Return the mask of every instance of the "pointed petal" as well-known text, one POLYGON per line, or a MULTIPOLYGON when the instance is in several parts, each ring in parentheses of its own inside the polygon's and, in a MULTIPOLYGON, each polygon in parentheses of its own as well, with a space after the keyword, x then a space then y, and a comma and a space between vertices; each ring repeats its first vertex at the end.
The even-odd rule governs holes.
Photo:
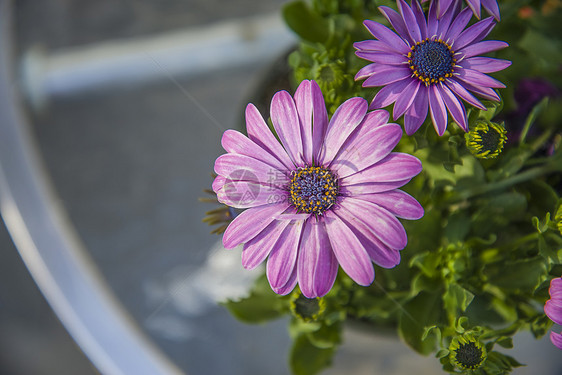
POLYGON ((495 101, 500 101, 500 99, 496 92, 491 88, 474 85, 470 84, 466 82, 463 82, 462 85, 468 90, 473 92, 477 94, 485 99, 495 101))
POLYGON ((385 6, 379 6, 378 9, 389 22, 402 38, 404 38, 409 45, 414 45, 415 43, 413 39, 410 36, 407 29, 403 19, 401 15, 393 9, 389 7, 385 6))
POLYGON ((437 35, 438 25, 437 2, 432 0, 429 6, 428 18, 427 27, 427 35, 431 38, 437 35))
POLYGON ((216 159, 214 167, 214 172, 232 181, 252 181, 262 185, 286 186, 289 182, 286 171, 281 171, 277 170, 271 166, 253 158, 244 155, 232 154, 223 154, 216 159))
POLYGON ((403 67, 389 66, 390 68, 379 71, 374 73, 363 83, 363 87, 368 87, 381 86, 396 82, 410 77, 412 73, 410 69, 406 66, 403 67))
POLYGON ((228 129, 223 134, 221 141, 222 146, 227 152, 251 157, 267 164, 278 170, 285 170, 285 167, 282 162, 240 132, 234 130, 228 129))
MULTIPOLYGON (((457 13, 456 11, 457 5, 453 0, 444 12, 443 8, 439 9, 439 20, 438 24, 437 35, 440 39, 445 40, 445 36, 450 27, 453 20, 457 13)), ((438 7, 443 5, 442 0, 438 2, 438 7)))
POLYGON ((215 193, 221 189, 224 185, 226 181, 226 178, 222 176, 217 176, 214 180, 212 184, 212 189, 215 193))
POLYGON ((337 109, 329 123, 324 143, 318 159, 320 165, 325 165, 330 163, 338 152, 345 141, 348 137, 362 121, 368 109, 368 104, 366 100, 360 97, 356 97, 347 100, 337 109))
POLYGON ((554 333, 556 332, 551 331, 550 335, 551 341, 557 348, 562 349, 562 334, 554 333))
POLYGON ((288 92, 283 90, 278 92, 273 96, 271 104, 271 120, 279 138, 294 164, 301 167, 305 164, 303 160, 303 150, 301 129, 296 106, 294 100, 288 92))
POLYGON ((385 43, 381 41, 377 40, 367 40, 363 41, 355 42, 353 45, 355 49, 365 51, 370 51, 387 52, 396 53, 396 50, 385 43))
POLYGON ((271 251, 267 262, 266 273, 268 280, 272 288, 279 288, 285 285, 289 280, 294 268, 295 268, 301 240, 301 235, 304 221, 291 221, 278 238, 278 241, 271 251))
POLYGON ((340 187, 340 194, 343 196, 349 196, 353 197, 365 194, 369 194, 385 192, 393 190, 401 187, 408 183, 412 179, 410 178, 407 179, 388 182, 372 182, 362 183, 347 185, 340 187))
POLYGON ((256 207, 247 209, 239 215, 230 223, 223 236, 223 244, 226 249, 230 249, 247 242, 254 238, 261 232, 274 220, 275 216, 286 210, 288 208, 288 204, 273 204, 271 205, 256 207))
POLYGON ((556 300, 550 299, 545 303, 544 310, 545 314, 555 323, 561 325, 562 325, 562 303, 560 304, 556 304, 556 300))
POLYGON ((445 15, 446 11, 450 8, 453 1, 451 0, 441 0, 437 1, 432 1, 432 3, 437 3, 437 8, 438 18, 440 19, 445 15))
POLYGON ((356 51, 355 54, 359 57, 369 61, 382 64, 395 65, 402 65, 407 64, 408 60, 406 56, 401 54, 388 52, 370 51, 356 51))
POLYGON ((341 179, 342 186, 352 185, 377 182, 377 183, 399 181, 410 179, 419 173, 422 169, 421 162, 415 157, 411 155, 402 153, 393 152, 376 164, 359 172, 341 179))
POLYGON ((469 27, 460 34, 453 42, 451 46, 455 51, 460 50, 466 46, 472 43, 479 35, 490 27, 490 25, 494 23, 493 17, 489 17, 476 23, 469 27))
POLYGON ((473 11, 477 18, 480 19, 481 17, 481 13, 480 0, 466 0, 466 1, 469 6, 473 11))
POLYGON ((288 281, 284 286, 277 288, 272 287, 272 290, 276 293, 280 295, 286 295, 293 291, 297 283, 297 267, 294 267, 291 275, 288 281))
POLYGON ((493 15, 495 19, 499 22, 500 20, 500 12, 497 0, 481 0, 482 6, 487 10, 489 14, 493 15))
POLYGON ((403 17, 404 23, 409 34, 412 40, 416 43, 422 41, 421 33, 420 29, 416 21, 415 15, 409 5, 403 0, 397 0, 397 4, 399 11, 403 17))
POLYGON ((357 217, 353 212, 343 206, 342 209, 338 210, 337 214, 342 220, 352 231, 364 247, 371 260, 381 267, 387 268, 391 268, 397 265, 400 261, 400 257, 399 250, 389 248, 389 247, 381 242, 372 230, 372 226, 357 217))
POLYGON ((465 8, 455 19, 449 28, 445 36, 445 40, 452 41, 451 45, 455 43, 455 40, 464 29, 472 17, 472 12, 469 8, 465 8))
POLYGON ((396 189, 396 190, 375 194, 360 195, 355 198, 365 200, 374 203, 387 210, 394 215, 400 218, 411 220, 417 220, 424 216, 424 210, 423 208, 416 199, 401 190, 396 189))
POLYGON ((248 104, 245 114, 248 137, 254 142, 282 162, 286 169, 291 170, 295 167, 294 166, 286 151, 282 147, 268 127, 263 118, 257 109, 253 104, 248 104))
POLYGON ((388 124, 374 129, 366 135, 344 145, 341 151, 330 165, 330 169, 336 173, 340 179, 358 172, 378 162, 388 155, 396 146, 400 140, 402 135, 402 130, 400 126, 396 124, 388 124))
MULTIPOLYGON (((418 27, 420 28, 421 38, 424 39, 429 37, 428 33, 428 29, 426 19, 422 8, 420 4, 417 0, 413 0, 412 3, 412 8, 418 27)), ((405 51, 408 52, 410 51, 405 51)))
POLYGON ((416 97, 419 89, 421 85, 419 80, 412 80, 408 86, 404 90, 402 94, 398 98, 395 103, 393 110, 393 119, 395 120, 402 116, 408 108, 409 108, 416 97))
POLYGON ((242 266, 246 269, 253 269, 260 265, 268 256, 278 241, 279 237, 284 230, 289 225, 290 221, 274 220, 263 230, 250 240, 244 244, 244 248, 242 252, 242 266))
POLYGON ((404 228, 398 219, 387 210, 371 202, 351 197, 344 197, 340 202, 341 210, 346 209, 352 213, 357 220, 350 224, 353 225, 359 221, 365 223, 370 231, 383 243, 393 249, 400 250, 406 246, 407 242, 407 236, 404 228))
POLYGON ((453 119, 465 132, 468 132, 468 127, 466 111, 461 101, 443 84, 440 89, 441 95, 447 108, 453 119))
POLYGON ((427 117, 428 107, 428 88, 424 85, 420 85, 418 92, 413 102, 410 106, 406 112, 404 120, 404 126, 406 134, 411 135, 415 133, 423 123, 427 117))
POLYGON ((380 89, 378 93, 375 96, 369 108, 372 109, 376 109, 383 108, 395 102, 402 93, 407 86, 413 79, 407 78, 406 79, 392 83, 380 89))
POLYGON ((332 250, 323 220, 308 220, 303 231, 298 263, 298 275, 299 285, 302 292, 307 298, 313 298, 325 295, 332 288, 337 272, 338 264, 332 250))
POLYGON ((457 79, 463 82, 466 82, 472 85, 484 87, 497 88, 505 88, 505 85, 499 81, 487 75, 476 70, 468 69, 458 69, 456 76, 457 79))
POLYGON ((393 49, 396 52, 401 54, 408 53, 410 49, 403 39, 395 33, 385 26, 377 22, 369 20, 365 20, 364 23, 365 26, 374 37, 383 42, 393 49))
POLYGON ((441 136, 443 135, 446 129, 447 125, 447 113, 445 105, 443 100, 439 92, 437 85, 433 85, 429 87, 429 106, 430 112, 434 127, 438 135, 441 136))
POLYGON ((335 213, 335 211, 330 210, 325 212, 324 217, 326 224, 326 228, 331 246, 336 257, 343 270, 358 284, 363 286, 370 285, 374 279, 374 269, 369 256, 361 243, 350 229, 335 213))
POLYGON ((445 82, 446 86, 450 89, 457 95, 470 104, 482 110, 486 110, 486 107, 477 99, 469 92, 458 82, 454 80, 446 80, 445 82))
POLYGON ((470 44, 464 48, 458 51, 458 54, 462 56, 463 58, 467 58, 475 56, 494 51, 508 47, 507 43, 502 41, 486 40, 478 43, 470 44))
POLYGON ((323 96, 318 84, 314 81, 308 81, 304 80, 299 87, 295 95, 295 100, 301 125, 301 132, 303 139, 303 156, 306 163, 310 166, 316 158, 316 154, 320 148, 323 141, 327 124, 327 113, 323 96))
POLYGON ((506 60, 487 57, 471 57, 473 58, 464 59, 460 65, 464 68, 469 68, 478 71, 482 73, 490 73, 499 71, 505 69, 510 66, 513 62, 506 60))
POLYGON ((250 181, 234 181, 227 178, 222 188, 216 191, 217 199, 219 202, 231 207, 242 209, 270 204, 286 202, 288 199, 288 192, 285 190, 281 190, 271 186, 266 186, 250 181))

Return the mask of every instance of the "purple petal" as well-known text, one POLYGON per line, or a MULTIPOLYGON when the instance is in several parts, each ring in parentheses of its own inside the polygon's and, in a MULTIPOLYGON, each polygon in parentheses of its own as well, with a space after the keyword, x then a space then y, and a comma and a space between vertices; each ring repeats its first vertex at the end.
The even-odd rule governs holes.
POLYGON ((294 164, 298 166, 303 166, 303 150, 301 130, 296 106, 294 100, 288 92, 283 90, 278 92, 273 96, 271 104, 271 120, 279 138, 294 164))
POLYGON ((388 155, 396 146, 400 140, 402 135, 402 130, 400 126, 395 124, 388 124, 374 129, 364 136, 356 138, 351 142, 346 142, 337 156, 329 167, 341 178, 348 176, 364 169, 378 162, 388 155))
POLYGON ((554 299, 562 300, 562 277, 558 278, 556 278, 552 279, 550 285, 549 289, 549 293, 551 298, 554 299))
POLYGON ((304 221, 292 221, 285 229, 278 238, 278 240, 270 253, 267 263, 266 270, 266 274, 271 287, 276 289, 284 286, 289 280, 297 261, 301 239, 301 235, 304 221))
POLYGON ((455 40, 464 29, 472 17, 472 12, 469 8, 465 8, 455 19, 449 28, 445 36, 445 40, 450 41, 454 44, 455 40))
POLYGON ((447 113, 445 105, 443 100, 439 92, 437 85, 432 85, 429 89, 429 105, 430 113, 433 123, 435 129, 438 135, 441 136, 443 135, 446 129, 447 125, 447 113))
POLYGON ((303 151, 304 159, 308 165, 312 165, 314 159, 316 158, 315 151, 319 149, 323 139, 327 122, 327 113, 322 93, 318 85, 315 81, 308 81, 304 80, 295 93, 295 100, 301 125, 301 132, 303 139, 303 151), (319 141, 313 136, 315 128, 318 137, 323 137, 319 141))
POLYGON ((465 58, 471 57, 494 51, 508 47, 508 43, 501 41, 488 40, 480 42, 471 44, 460 50, 457 52, 465 58))
POLYGON ((357 196, 356 198, 374 203, 382 207, 390 212, 397 217, 410 220, 417 220, 424 216, 424 210, 423 208, 416 199, 401 190, 396 189, 396 190, 375 194, 368 194, 357 196))
POLYGON ((461 101, 443 84, 440 88, 440 92, 446 106, 454 121, 466 132, 468 132, 468 128, 466 111, 461 101))
POLYGON ((248 137, 254 142, 272 155, 279 159, 288 170, 293 170, 294 165, 286 152, 270 130, 257 109, 253 104, 248 104, 245 111, 248 137))
POLYGON ((288 184, 289 180, 285 171, 279 171, 271 166, 249 156, 234 154, 223 154, 215 160, 214 170, 217 174, 233 181, 253 181, 263 185, 267 185, 274 182, 276 186, 283 186, 288 184))
POLYGON ((437 3, 437 8, 438 18, 441 19, 444 15, 446 11, 450 8, 453 1, 451 0, 441 0, 437 1, 432 1, 432 3, 437 3))
POLYGON ((365 286, 370 285, 374 279, 374 269, 369 256, 361 243, 350 229, 332 210, 327 210, 324 215, 324 219, 326 223, 326 229, 334 254, 342 268, 357 284, 365 286))
POLYGON ((460 83, 454 80, 446 80, 445 83, 447 87, 453 91, 456 95, 460 97, 468 103, 482 110, 486 110, 486 107, 460 84, 460 83))
POLYGON ((320 297, 326 294, 332 287, 337 274, 338 262, 333 253, 323 220, 308 220, 305 225, 302 239, 302 243, 299 252, 298 267, 298 278, 301 291, 308 298, 320 297))
MULTIPOLYGON (((453 4, 450 4, 444 12, 442 7, 438 10, 439 14, 438 18, 439 18, 437 33, 436 33, 439 38, 444 40, 448 30, 453 20, 457 13, 456 11, 456 7, 453 0, 453 4)), ((438 7, 443 6, 443 0, 438 2, 438 7)))
POLYGON ((422 169, 421 162, 415 157, 408 154, 393 152, 382 160, 376 164, 359 172, 341 179, 342 181, 342 186, 378 182, 387 182, 400 181, 410 179, 419 173, 422 169))
POLYGON ((489 14, 493 15, 495 19, 499 22, 500 20, 500 14, 499 7, 497 1, 498 0, 481 0, 482 6, 487 10, 489 14))
POLYGON ((498 88, 505 88, 506 86, 502 83, 495 79, 487 75, 475 70, 469 69, 458 69, 455 75, 458 80, 468 83, 472 85, 483 87, 498 88))
POLYGON ((221 140, 221 143, 223 147, 227 152, 242 155, 248 156, 261 161, 273 167, 278 170, 285 170, 285 167, 281 161, 275 157, 241 133, 230 129, 225 131, 221 140))
POLYGON ((328 125, 328 115, 323 95, 319 86, 316 81, 311 81, 311 85, 313 104, 313 121, 312 138, 313 156, 314 160, 318 160, 318 154, 320 153, 322 145, 324 141, 328 125))
POLYGON ((481 17, 480 0, 466 0, 466 1, 469 6, 473 11, 477 18, 480 19, 481 17))
POLYGON ((269 204, 285 202, 288 200, 288 192, 285 190, 280 190, 270 186, 265 186, 254 182, 246 181, 234 181, 227 179, 226 181, 221 189, 216 191, 218 201, 228 206, 238 208, 247 208, 266 205, 269 204))
POLYGON ((383 108, 395 102, 402 93, 407 86, 412 80, 407 78, 403 80, 390 84, 380 89, 378 93, 375 96, 369 108, 372 109, 376 109, 383 108))
POLYGON ((363 87, 369 87, 386 85, 398 81, 402 80, 411 76, 411 70, 407 66, 401 67, 391 66, 387 65, 390 69, 385 69, 374 73, 363 83, 363 87))
POLYGON ((379 6, 378 9, 389 22, 402 38, 406 39, 406 40, 410 45, 414 45, 415 41, 411 38, 409 34, 403 19, 401 15, 393 9, 386 6, 379 6))
POLYGON ((261 232, 273 221, 275 216, 279 214, 288 208, 288 204, 272 204, 272 205, 250 208, 244 211, 231 222, 227 228, 223 236, 223 244, 226 249, 230 249, 247 242, 254 238, 261 232))
POLYGON ((359 57, 375 63, 394 65, 402 65, 407 63, 408 61, 407 57, 404 55, 389 52, 367 51, 356 51, 355 54, 359 57))
POLYGON ((400 261, 400 257, 399 250, 389 248, 381 242, 368 224, 358 218, 356 215, 346 208, 342 207, 342 209, 338 210, 337 214, 352 231, 364 247, 371 260, 381 267, 387 268, 391 268, 397 265, 400 261))
POLYGON ((421 37, 423 39, 427 38, 431 35, 428 35, 428 29, 425 16, 422 8, 420 4, 417 0, 413 0, 412 3, 412 8, 416 21, 416 23, 420 29, 421 37))
POLYGON ((389 52, 396 53, 396 49, 393 48, 389 46, 385 43, 378 40, 364 40, 366 41, 355 42, 353 45, 355 49, 360 50, 366 51, 370 51, 389 52))
POLYGON ((364 23, 365 26, 374 37, 383 42, 393 49, 397 52, 402 54, 407 53, 411 50, 402 38, 385 26, 379 23, 369 20, 365 20, 364 23))
POLYGON ((349 99, 339 106, 329 123, 324 143, 318 160, 320 165, 325 165, 330 163, 338 152, 340 148, 348 137, 362 121, 368 109, 368 104, 364 98, 357 97, 349 99))
POLYGON ((223 187, 226 181, 226 178, 222 176, 217 176, 214 180, 212 184, 212 189, 215 193, 223 187))
POLYGON ((465 68, 469 68, 478 71, 482 73, 490 73, 499 71, 505 69, 510 66, 513 62, 506 60, 487 57, 471 57, 473 58, 464 59, 460 65, 465 68))
POLYGON ((382 126, 387 124, 389 119, 389 114, 387 110, 377 109, 379 110, 372 111, 367 113, 360 127, 357 128, 364 129, 372 129, 376 127, 382 126))
POLYGON ((486 99, 494 101, 500 101, 500 99, 496 92, 491 88, 474 85, 470 84, 466 82, 461 83, 466 89, 471 91, 481 96, 486 99))
POLYGON ((340 194, 343 196, 349 196, 353 197, 365 194, 369 194, 385 192, 393 190, 401 187, 408 183, 412 179, 411 178, 403 180, 388 182, 381 182, 363 183, 341 186, 340 189, 340 194))
POLYGON ((438 28, 438 21, 437 8, 438 6, 436 1, 432 1, 430 4, 429 8, 427 26, 427 33, 428 37, 432 38, 432 37, 436 36, 438 28))
POLYGON ((399 11, 402 15, 407 30, 411 38, 415 42, 421 42, 422 38, 421 33, 414 14, 412 10, 404 0, 397 0, 397 4, 399 11))
POLYGON ((460 34, 452 43, 452 47, 454 51, 460 50, 471 43, 483 32, 489 28, 490 24, 494 23, 492 16, 487 18, 476 23, 469 27, 460 34))
POLYGON ((405 115, 404 121, 404 125, 406 134, 411 135, 415 133, 423 123, 427 117, 428 107, 428 87, 420 85, 418 92, 412 104, 408 109, 405 115))
POLYGON ((393 119, 395 120, 402 116, 404 113, 410 106, 416 97, 421 84, 419 80, 413 80, 404 90, 402 94, 398 97, 395 103, 393 110, 393 119))
POLYGON ((562 334, 559 334, 551 331, 550 335, 551 341, 557 348, 562 349, 562 334))
POLYGON ((557 324, 562 325, 562 301, 559 301, 551 299, 545 303, 544 310, 545 314, 548 316, 550 320, 557 324))
POLYGON ((286 295, 290 293, 295 287, 297 283, 297 267, 294 267, 293 270, 292 274, 290 276, 289 280, 284 286, 277 288, 272 288, 272 290, 276 293, 280 295, 286 295))
MULTIPOLYGON (((347 210, 353 215, 354 219, 349 226, 355 226, 362 222, 366 224, 367 231, 372 232, 379 240, 392 249, 399 250, 403 249, 407 243, 407 236, 403 226, 397 218, 385 209, 371 202, 350 197, 346 197, 340 200, 341 210, 336 210, 337 214, 341 211, 347 210)), ((365 234, 366 230, 359 230, 365 234)))
POLYGON ((263 230, 253 238, 244 244, 244 248, 242 252, 242 266, 246 269, 250 270, 255 268, 261 264, 265 260, 272 250, 277 242, 281 234, 289 224, 291 221, 274 220, 263 230))

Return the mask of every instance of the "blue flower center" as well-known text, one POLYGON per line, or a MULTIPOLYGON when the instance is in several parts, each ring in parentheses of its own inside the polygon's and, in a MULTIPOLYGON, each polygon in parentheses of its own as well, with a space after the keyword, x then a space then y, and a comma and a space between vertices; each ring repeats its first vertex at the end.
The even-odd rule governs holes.
POLYGON ((321 215, 335 203, 339 191, 338 182, 335 176, 328 170, 322 167, 307 167, 303 168, 299 168, 292 173, 292 177, 290 185, 290 201, 298 212, 312 213, 316 215, 321 215))
POLYGON ((444 80, 444 79, 452 76, 456 60, 450 46, 441 40, 432 40, 426 39, 411 47, 411 52, 408 53, 409 62, 409 66, 415 76, 421 81, 428 85, 444 80))

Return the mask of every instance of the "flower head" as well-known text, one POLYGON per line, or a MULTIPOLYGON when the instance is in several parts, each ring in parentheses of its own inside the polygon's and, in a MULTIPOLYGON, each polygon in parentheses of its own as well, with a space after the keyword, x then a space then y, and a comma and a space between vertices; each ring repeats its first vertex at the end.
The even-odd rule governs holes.
POLYGON ((434 1, 430 6, 427 20, 418 1, 413 0, 411 8, 404 0, 397 0, 399 13, 388 7, 382 6, 378 8, 394 28, 398 34, 379 23, 367 20, 363 23, 377 40, 368 40, 355 43, 356 55, 373 63, 366 66, 357 73, 355 79, 365 79, 364 87, 385 86, 375 95, 370 108, 382 108, 394 103, 393 116, 395 120, 403 115, 406 133, 410 135, 417 131, 426 118, 429 111, 436 132, 441 135, 446 131, 449 111, 452 118, 463 130, 468 131, 466 111, 461 99, 472 105, 481 109, 487 109, 470 92, 475 93, 488 100, 501 101, 494 89, 506 87, 501 83, 485 74, 505 69, 512 63, 506 60, 478 56, 478 55, 507 47, 507 43, 500 41, 482 41, 494 27, 494 22, 492 17, 480 21, 465 29, 472 15, 471 9, 467 8, 459 12, 458 7, 450 7, 439 20, 434 1))
POLYGON ((326 309, 326 302, 324 298, 308 298, 303 295, 300 291, 296 290, 291 295, 290 305, 291 313, 299 319, 305 322, 311 322, 316 320, 323 314, 326 309))
POLYGON ((477 122, 475 127, 465 134, 466 142, 468 148, 471 152, 474 155, 478 158, 487 159, 496 157, 500 154, 507 139, 505 128, 501 125, 488 121, 483 121, 481 120, 477 122))
MULTIPOLYGON (((498 21, 500 21, 500 14, 498 5, 497 0, 466 0, 466 2, 475 15, 479 20, 481 17, 481 6, 498 21)), ((459 0, 431 0, 437 3, 437 12, 438 18, 441 18, 449 8, 456 6, 459 0)), ((426 0, 422 0, 422 3, 428 1, 426 0)))
POLYGON ((473 370, 479 368, 486 358, 487 356, 486 349, 478 340, 468 336, 457 336, 452 341, 449 348, 450 353, 449 356, 451 363, 464 370, 473 370))
MULTIPOLYGON (((549 292, 551 298, 546 301, 544 308, 545 314, 555 323, 562 326, 562 277, 552 280, 550 285, 549 292)), ((551 332, 551 340, 554 345, 561 349, 562 349, 562 334, 551 332)))
POLYGON ((221 143, 228 153, 219 157, 215 163, 216 178, 212 186, 220 202, 233 207, 247 209, 232 221, 224 233, 223 244, 228 249, 243 243, 242 265, 250 270, 267 259, 266 273, 272 289, 279 294, 288 294, 298 283, 304 296, 308 298, 323 296, 330 290, 335 280, 339 265, 359 285, 369 285, 374 279, 373 263, 389 269, 400 263, 400 252, 407 244, 406 232, 397 218, 417 219, 423 216, 423 209, 415 199, 398 189, 421 171, 421 161, 410 155, 392 152, 403 132, 398 124, 388 124, 389 112, 379 110, 367 113, 368 104, 363 98, 352 98, 340 105, 329 122, 322 93, 316 81, 305 81, 300 84, 293 98, 286 90, 275 93, 271 105, 271 120, 279 142, 254 105, 248 104, 246 111, 247 137, 235 130, 226 130, 221 143), (246 191, 252 199, 243 199, 246 191))

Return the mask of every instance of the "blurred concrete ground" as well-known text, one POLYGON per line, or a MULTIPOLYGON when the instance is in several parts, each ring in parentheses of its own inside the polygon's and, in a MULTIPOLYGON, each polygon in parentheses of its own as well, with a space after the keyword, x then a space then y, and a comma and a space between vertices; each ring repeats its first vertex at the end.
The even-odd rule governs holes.
MULTIPOLYGON (((261 326, 249 326, 237 322, 213 301, 224 293, 237 293, 247 280, 234 271, 239 268, 239 255, 215 249, 219 237, 209 235, 210 228, 200 222, 205 212, 213 207, 197 201, 203 189, 209 187, 214 159, 221 154, 220 138, 224 129, 241 126, 243 109, 274 56, 264 56, 263 60, 244 67, 228 68, 198 77, 168 76, 163 72, 161 81, 143 85, 133 83, 123 87, 53 99, 44 112, 30 113, 36 138, 49 174, 63 205, 95 262, 120 300, 139 325, 168 356, 190 374, 251 374, 285 375, 289 341, 284 320, 261 326)), ((20 0, 15 3, 19 53, 24 53, 32 45, 41 44, 49 50, 122 38, 132 38, 234 18, 276 12, 284 1, 138 0, 134 1, 20 0)), ((2 321, 0 339, 0 374, 89 374, 95 371, 71 340, 34 287, 5 232, 0 231, 1 261, 0 309, 2 321)), ((395 339, 375 337, 351 330, 346 333, 346 343, 336 358, 335 367, 326 374, 386 374, 438 374, 439 367, 433 358, 421 358, 395 339)), ((532 339, 522 337, 518 360, 533 364, 515 374, 560 374, 551 360, 556 354, 547 339, 536 345, 532 339)), ((269 108, 259 107, 266 114, 269 108)))

